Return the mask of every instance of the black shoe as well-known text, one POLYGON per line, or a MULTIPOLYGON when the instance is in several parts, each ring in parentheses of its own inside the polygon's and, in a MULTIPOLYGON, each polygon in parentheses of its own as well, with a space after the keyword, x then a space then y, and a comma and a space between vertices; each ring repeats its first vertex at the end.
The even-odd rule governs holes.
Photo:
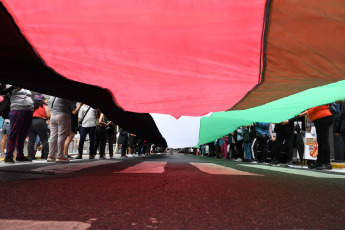
POLYGON ((310 169, 314 169, 319 166, 321 165, 316 163, 314 164, 312 164, 307 167, 310 169))
POLYGON ((332 170, 332 166, 329 164, 322 164, 318 166, 315 168, 318 170, 332 170))
POLYGON ((32 160, 24 156, 20 156, 22 157, 16 157, 16 161, 19 162, 32 162, 32 160))
POLYGON ((5 163, 14 164, 15 162, 13 159, 13 157, 5 157, 4 161, 5 163))
POLYGON ((28 159, 30 159, 32 161, 33 160, 37 160, 37 158, 33 156, 29 156, 28 159))
POLYGON ((100 159, 108 159, 104 156, 100 156, 100 159))
POLYGON ((74 159, 75 158, 70 155, 67 155, 67 158, 71 160, 72 160, 74 159))
POLYGON ((80 154, 79 153, 75 159, 82 159, 82 155, 80 154))
POLYGON ((279 161, 275 161, 275 160, 271 162, 270 165, 273 166, 280 166, 280 165, 279 161))
POLYGON ((94 155, 90 155, 89 158, 90 159, 95 159, 95 156, 94 155))
POLYGON ((285 165, 287 167, 291 167, 293 165, 292 161, 287 161, 285 165))

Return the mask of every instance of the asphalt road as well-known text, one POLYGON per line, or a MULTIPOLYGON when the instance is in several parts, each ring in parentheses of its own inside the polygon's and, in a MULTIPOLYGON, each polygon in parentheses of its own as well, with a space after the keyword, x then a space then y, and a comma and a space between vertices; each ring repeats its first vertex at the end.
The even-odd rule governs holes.
POLYGON ((33 163, 17 164, 8 166, 1 162, 0 167, 0 229, 165 229, 345 229, 345 170, 319 171, 304 168, 289 168, 236 162, 228 160, 181 154, 169 155, 161 154, 147 157, 109 160, 75 160, 68 164, 59 164, 37 161, 33 163))

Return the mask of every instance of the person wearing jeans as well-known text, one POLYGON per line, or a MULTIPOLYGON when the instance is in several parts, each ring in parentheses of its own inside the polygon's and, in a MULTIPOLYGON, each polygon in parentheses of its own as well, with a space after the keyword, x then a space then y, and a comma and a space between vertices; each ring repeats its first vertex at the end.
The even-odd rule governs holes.
POLYGON ((96 117, 96 110, 89 106, 84 104, 81 108, 78 115, 78 118, 81 123, 80 134, 80 138, 78 151, 78 155, 75 159, 82 159, 84 144, 87 134, 89 135, 90 146, 89 147, 89 159, 94 159, 96 154, 96 150, 94 145, 95 143, 95 136, 97 120, 96 117))

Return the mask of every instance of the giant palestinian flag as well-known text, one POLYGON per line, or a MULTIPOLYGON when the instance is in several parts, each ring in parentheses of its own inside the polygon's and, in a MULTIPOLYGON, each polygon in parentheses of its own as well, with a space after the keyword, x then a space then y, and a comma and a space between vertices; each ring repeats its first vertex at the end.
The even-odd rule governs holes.
POLYGON ((83 102, 100 109, 121 127, 159 145, 174 147, 187 147, 209 142, 229 133, 241 125, 247 125, 257 121, 277 123, 290 118, 308 108, 345 98, 345 0, 339 0, 198 0, 185 0, 181 1, 159 0, 3 0, 0 6, 0 81, 44 93, 83 102))

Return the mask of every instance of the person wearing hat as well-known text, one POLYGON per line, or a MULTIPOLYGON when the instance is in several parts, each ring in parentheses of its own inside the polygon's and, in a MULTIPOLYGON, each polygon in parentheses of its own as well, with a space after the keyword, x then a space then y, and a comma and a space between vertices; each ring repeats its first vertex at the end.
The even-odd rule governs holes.
POLYGON ((47 103, 47 99, 42 95, 36 95, 34 98, 34 108, 32 124, 31 129, 29 133, 28 152, 28 156, 30 160, 36 160, 34 147, 37 134, 39 137, 43 147, 42 152, 42 159, 46 159, 49 152, 48 133, 48 125, 47 127, 50 117, 50 112, 49 108, 46 103, 47 103))

